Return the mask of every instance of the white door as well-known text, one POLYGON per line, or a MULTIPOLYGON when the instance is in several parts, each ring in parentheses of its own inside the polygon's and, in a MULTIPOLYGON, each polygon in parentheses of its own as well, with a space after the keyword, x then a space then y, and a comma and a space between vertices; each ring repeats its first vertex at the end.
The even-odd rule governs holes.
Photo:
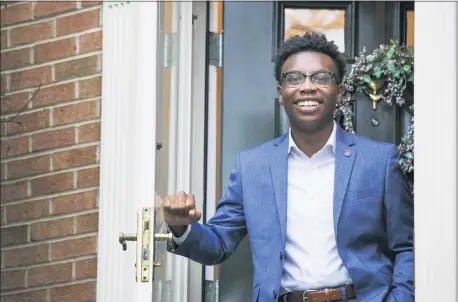
POLYGON ((166 243, 172 238, 166 235, 162 216, 161 203, 164 196, 180 190, 191 191, 192 108, 192 42, 193 38, 192 13, 192 2, 133 2, 103 2, 103 70, 102 87, 100 177, 97 301, 181 302, 189 301, 188 286, 189 260, 166 252, 166 243))

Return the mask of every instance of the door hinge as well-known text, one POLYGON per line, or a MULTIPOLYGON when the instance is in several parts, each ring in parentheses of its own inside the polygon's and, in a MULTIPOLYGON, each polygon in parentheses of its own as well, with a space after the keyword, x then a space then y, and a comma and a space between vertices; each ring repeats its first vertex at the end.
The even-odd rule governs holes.
POLYGON ((223 45, 223 32, 216 33, 212 32, 209 32, 209 63, 210 65, 218 67, 222 67, 223 45))
POLYGON ((163 37, 163 42, 164 46, 163 53, 163 61, 164 59, 163 66, 166 67, 170 67, 176 65, 178 53, 177 41, 177 37, 176 33, 165 33, 163 37))
POLYGON ((218 302, 219 300, 219 284, 218 280, 213 281, 207 280, 205 282, 205 302, 218 302))

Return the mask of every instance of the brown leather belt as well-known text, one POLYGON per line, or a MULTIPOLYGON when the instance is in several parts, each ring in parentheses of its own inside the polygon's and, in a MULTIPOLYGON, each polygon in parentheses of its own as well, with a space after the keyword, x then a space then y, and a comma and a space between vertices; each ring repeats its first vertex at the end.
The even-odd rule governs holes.
MULTIPOLYGON (((343 297, 342 294, 341 288, 334 288, 330 289, 326 289, 314 291, 296 292, 291 292, 286 295, 286 299, 284 296, 280 297, 278 301, 295 302, 330 302, 341 301, 343 297)), ((346 290, 346 299, 352 299, 356 297, 354 287, 350 285, 345 286, 346 290)))

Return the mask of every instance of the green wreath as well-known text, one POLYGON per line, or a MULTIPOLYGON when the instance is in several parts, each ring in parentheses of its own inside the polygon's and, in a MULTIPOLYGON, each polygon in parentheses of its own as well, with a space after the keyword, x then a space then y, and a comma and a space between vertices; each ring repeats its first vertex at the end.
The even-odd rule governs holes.
POLYGON ((407 133, 402 138, 398 148, 400 155, 400 164, 403 171, 409 180, 413 183, 414 166, 414 118, 413 101, 414 77, 414 52, 412 47, 401 45, 396 41, 391 40, 389 45, 381 45, 370 54, 366 55, 366 49, 364 48, 355 61, 351 68, 344 76, 342 81, 345 91, 342 102, 337 107, 335 113, 335 118, 347 132, 354 133, 353 122, 353 113, 351 109, 351 101, 352 97, 355 93, 364 92, 373 103, 373 109, 376 110, 377 103, 381 101, 391 105, 394 103, 409 113, 411 120, 407 133))

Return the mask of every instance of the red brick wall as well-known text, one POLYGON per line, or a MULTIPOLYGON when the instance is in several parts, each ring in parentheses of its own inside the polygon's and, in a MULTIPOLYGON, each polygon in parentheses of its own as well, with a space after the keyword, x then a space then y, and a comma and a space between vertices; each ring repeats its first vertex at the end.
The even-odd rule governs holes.
POLYGON ((1 302, 20 301, 86 301, 95 300, 96 259, 98 216, 98 199, 102 33, 101 29, 102 15, 100 2, 25 2, 13 4, 1 8, 1 214, 1 302), (20 112, 31 97, 32 100, 24 111, 20 112), (42 88, 34 96, 40 83, 42 88))

